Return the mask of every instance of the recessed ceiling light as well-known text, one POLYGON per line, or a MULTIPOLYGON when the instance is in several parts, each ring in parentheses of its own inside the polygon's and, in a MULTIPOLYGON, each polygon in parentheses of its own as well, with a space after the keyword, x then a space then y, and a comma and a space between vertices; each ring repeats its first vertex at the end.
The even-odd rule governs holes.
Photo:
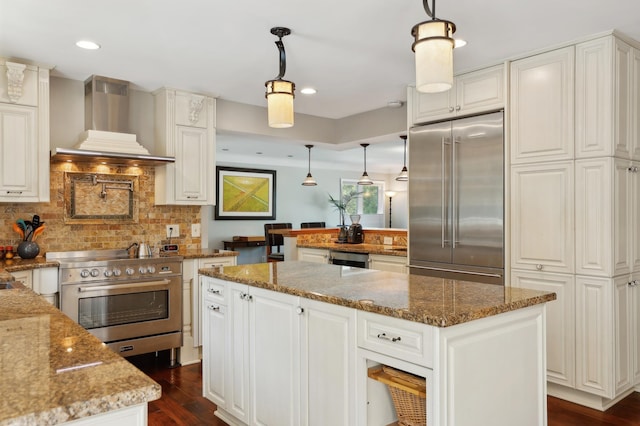
POLYGON ((257 155, 261 155, 264 153, 262 152, 256 152, 257 155))
POLYGON ((91 50, 95 50, 100 48, 101 46, 98 44, 94 42, 86 40, 79 40, 81 41, 76 42, 76 46, 84 49, 91 50))
POLYGON ((223 148, 220 150, 227 152, 225 151, 229 151, 229 149, 227 148, 223 148))
POLYGON ((293 155, 287 155, 288 158, 293 158, 293 155))
POLYGON ((467 43, 465 40, 461 39, 454 39, 454 48, 457 48, 465 46, 467 43))
POLYGON ((303 88, 299 91, 303 94, 310 95, 318 93, 317 92, 317 90, 311 87, 306 87, 304 88, 303 88))

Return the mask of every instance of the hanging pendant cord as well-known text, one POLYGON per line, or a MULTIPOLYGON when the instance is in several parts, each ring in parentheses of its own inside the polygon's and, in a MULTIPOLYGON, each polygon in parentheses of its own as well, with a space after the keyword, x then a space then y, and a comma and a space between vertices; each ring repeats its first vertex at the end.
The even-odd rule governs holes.
POLYGON ((431 8, 429 7, 428 0, 423 0, 423 6, 427 15, 433 19, 435 20, 436 19, 435 14, 435 0, 432 0, 432 4, 431 8))

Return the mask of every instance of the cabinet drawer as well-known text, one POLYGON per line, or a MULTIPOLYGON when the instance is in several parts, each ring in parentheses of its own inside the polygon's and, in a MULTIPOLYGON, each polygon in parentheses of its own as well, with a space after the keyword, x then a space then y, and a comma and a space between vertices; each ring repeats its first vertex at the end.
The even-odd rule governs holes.
POLYGON ((226 298, 227 288, 222 281, 215 280, 209 279, 205 279, 203 282, 203 294, 207 301, 220 303, 226 305, 226 298))
POLYGON ((433 327, 428 325, 371 313, 358 311, 357 316, 358 329, 357 334, 357 339, 359 347, 428 367, 433 367, 433 327))

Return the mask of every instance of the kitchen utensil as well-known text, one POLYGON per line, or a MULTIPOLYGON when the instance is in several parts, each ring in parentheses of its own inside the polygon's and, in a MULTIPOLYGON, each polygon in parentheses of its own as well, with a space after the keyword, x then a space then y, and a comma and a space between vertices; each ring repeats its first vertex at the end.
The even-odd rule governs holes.
POLYGON ((23 231, 24 232, 26 232, 27 227, 23 219, 18 219, 16 222, 18 225, 23 231))
POLYGON ((13 230, 20 235, 21 239, 24 240, 24 236, 25 236, 23 228, 22 228, 17 224, 19 223, 13 223, 13 230))
POLYGON ((42 223, 40 223, 38 227, 34 230, 32 238, 32 241, 36 241, 37 237, 44 231, 46 227, 44 224, 44 222, 42 223))
POLYGON ((152 253, 151 248, 147 243, 142 242, 138 244, 137 256, 138 258, 142 258, 151 257, 152 253))

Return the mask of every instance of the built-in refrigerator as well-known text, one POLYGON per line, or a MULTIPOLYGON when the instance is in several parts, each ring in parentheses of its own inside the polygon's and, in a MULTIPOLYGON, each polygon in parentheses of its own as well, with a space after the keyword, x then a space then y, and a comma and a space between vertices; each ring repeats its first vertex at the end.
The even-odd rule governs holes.
POLYGON ((411 273, 474 281, 504 284, 504 164, 503 111, 410 128, 409 136, 409 265, 411 273))

